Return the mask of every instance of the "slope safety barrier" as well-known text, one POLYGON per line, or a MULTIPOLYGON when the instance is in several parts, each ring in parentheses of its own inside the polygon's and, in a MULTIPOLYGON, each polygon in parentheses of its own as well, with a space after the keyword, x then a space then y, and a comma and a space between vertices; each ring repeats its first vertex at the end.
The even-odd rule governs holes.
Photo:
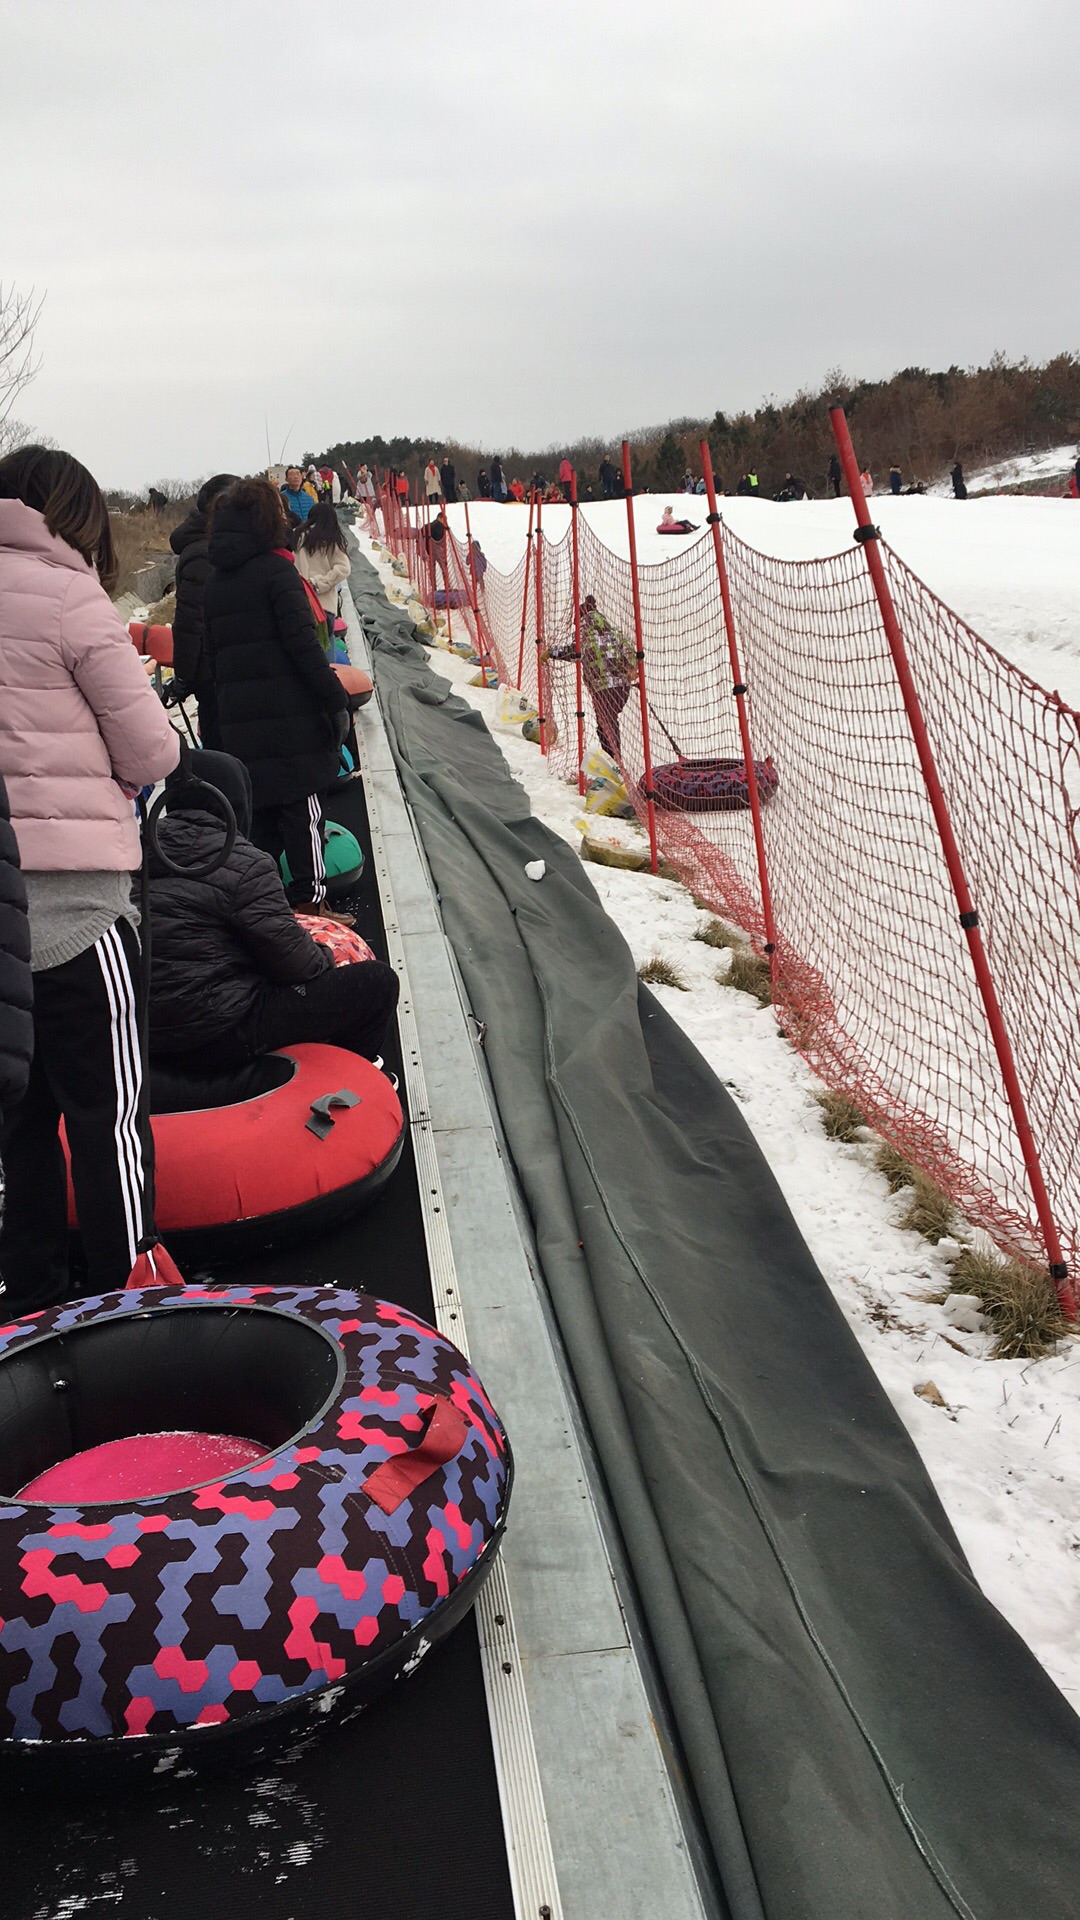
POLYGON ((541 717, 542 749, 553 777, 581 783, 584 757, 598 745, 617 760, 642 821, 691 889, 769 955, 776 1015, 787 1036, 827 1085, 850 1094, 870 1124, 925 1171, 1006 1251, 1048 1262, 1068 1311, 1080 1245, 1080 883, 1075 826, 1080 800, 1080 718, 984 642, 865 525, 844 554, 798 563, 761 554, 716 522, 662 564, 640 565, 611 551, 578 511, 561 540, 547 537, 541 505, 530 506, 527 548, 512 573, 478 566, 469 538, 431 541, 427 507, 405 508, 384 491, 378 532, 404 561, 420 595, 506 684, 522 689, 541 717), (730 761, 744 798, 715 805, 688 763, 730 761), (747 805, 747 759, 755 767, 753 807, 747 805))

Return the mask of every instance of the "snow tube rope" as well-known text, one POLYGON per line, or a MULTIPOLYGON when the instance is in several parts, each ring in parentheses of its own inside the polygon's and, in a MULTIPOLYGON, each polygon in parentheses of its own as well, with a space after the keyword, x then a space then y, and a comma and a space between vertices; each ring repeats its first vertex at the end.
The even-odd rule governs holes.
POLYGON ((142 1759, 159 1766, 163 1749, 245 1737, 259 1748, 287 1715, 312 1719, 357 1708, 416 1666, 465 1612, 495 1558, 511 1487, 511 1456, 501 1424, 469 1362, 440 1333, 397 1305, 333 1286, 277 1288, 258 1284, 212 1291, 194 1286, 155 1287, 85 1299, 0 1327, 0 1419, 6 1438, 0 1477, 0 1653, 0 1755, 8 1761, 142 1759), (61 1461, 70 1479, 84 1455, 130 1436, 198 1438, 231 1433, 256 1444, 259 1456, 201 1483, 102 1500, 33 1501, 34 1480, 61 1461))

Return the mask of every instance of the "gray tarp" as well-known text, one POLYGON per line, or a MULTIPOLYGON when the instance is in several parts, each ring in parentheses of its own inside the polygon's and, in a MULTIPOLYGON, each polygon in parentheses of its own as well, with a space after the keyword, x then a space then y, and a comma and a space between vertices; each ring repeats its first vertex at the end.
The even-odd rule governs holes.
POLYGON ((572 850, 536 821, 481 719, 434 676, 407 620, 389 606, 367 561, 354 560, 352 588, 373 643, 376 680, 400 774, 441 898, 442 914, 475 1012, 487 1025, 486 1052, 504 1127, 532 1215, 546 1284, 624 1539, 732 1920, 938 1920, 956 1912, 983 1920, 1071 1920, 1080 1910, 1080 1722, 1014 1632, 980 1592, 918 1456, 834 1302, 737 1107, 692 1045, 637 979, 631 955, 572 850), (537 856, 548 864, 538 885, 523 870, 537 856))

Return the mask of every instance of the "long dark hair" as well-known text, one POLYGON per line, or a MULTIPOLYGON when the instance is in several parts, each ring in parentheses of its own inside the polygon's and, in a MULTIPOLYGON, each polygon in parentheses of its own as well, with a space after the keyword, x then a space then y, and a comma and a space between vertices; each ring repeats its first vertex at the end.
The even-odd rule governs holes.
POLYGON ((113 541, 109 512, 99 486, 86 467, 68 453, 38 445, 26 445, 0 460, 0 499, 18 500, 42 514, 49 532, 63 540, 95 568, 102 587, 110 593, 116 582, 119 569, 113 541))
POLYGON ((297 543, 298 547, 310 551, 321 549, 347 551, 347 544, 335 511, 332 505, 321 502, 313 507, 302 529, 297 543))

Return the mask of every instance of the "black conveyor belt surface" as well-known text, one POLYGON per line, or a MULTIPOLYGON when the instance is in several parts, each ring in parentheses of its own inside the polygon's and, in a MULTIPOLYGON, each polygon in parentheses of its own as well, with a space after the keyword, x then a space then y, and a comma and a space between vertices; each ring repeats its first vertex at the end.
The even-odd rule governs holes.
MULTIPOLYGON (((54 1791, 38 1778, 0 1800, 3 1920, 154 1920, 512 1920, 513 1911, 476 1630, 472 1616, 416 1672, 351 1725, 328 1731, 304 1752, 190 1781, 172 1776, 153 1790, 54 1791)), ((369 1214, 313 1241, 229 1270, 229 1278, 357 1285, 432 1317, 432 1300, 411 1146, 407 1145, 396 1175, 369 1214)), ((371 859, 355 901, 358 930, 383 960, 387 953, 371 859)), ((328 796, 328 812, 369 847, 362 783, 353 781, 328 796)), ((386 1065, 399 1072, 396 1035, 386 1065)))

